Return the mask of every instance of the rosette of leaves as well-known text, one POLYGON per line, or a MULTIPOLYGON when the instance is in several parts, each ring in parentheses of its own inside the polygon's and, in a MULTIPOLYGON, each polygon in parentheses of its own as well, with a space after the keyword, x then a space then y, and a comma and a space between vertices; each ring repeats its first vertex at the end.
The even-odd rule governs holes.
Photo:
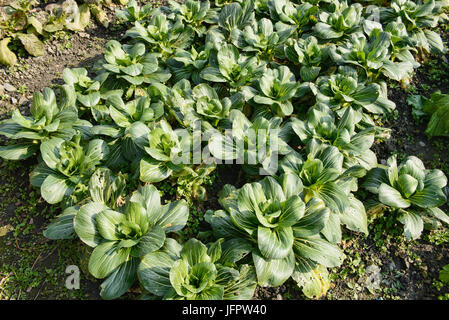
POLYGON ((316 23, 317 19, 318 7, 312 3, 306 2, 297 5, 291 1, 287 0, 269 0, 267 3, 271 19, 278 21, 275 26, 280 30, 292 30, 290 29, 296 30, 300 35, 305 32, 310 31, 312 26, 316 23))
POLYGON ((187 130, 181 129, 177 129, 173 130, 169 123, 164 118, 155 125, 148 135, 148 143, 144 148, 148 156, 142 159, 140 163, 140 180, 144 182, 159 182, 169 177, 174 174, 181 174, 185 165, 191 163, 191 153, 192 139, 191 135, 187 130))
POLYGON ((246 26, 251 24, 255 19, 254 4, 254 0, 249 0, 247 1, 235 2, 228 4, 222 8, 219 14, 218 19, 218 24, 221 29, 224 30, 228 37, 234 29, 238 29, 243 30, 246 26))
POLYGON ((181 4, 175 1, 169 1, 171 11, 177 15, 183 22, 194 30, 198 36, 202 37, 206 33, 207 25, 215 24, 218 19, 217 8, 211 8, 209 1, 188 0, 181 4))
POLYGON ((84 146, 81 145, 81 135, 75 135, 72 140, 65 140, 61 138, 52 138, 42 143, 40 147, 41 155, 43 160, 33 171, 30 176, 31 184, 36 187, 40 188, 42 197, 50 204, 54 204, 63 201, 70 204, 79 202, 84 197, 87 192, 87 185, 91 176, 109 153, 109 149, 105 141, 98 139, 91 140, 84 146))
POLYGON ((116 168, 122 166, 127 162, 139 162, 141 158, 145 155, 144 148, 148 142, 148 135, 150 131, 148 125, 156 121, 162 117, 164 113, 163 102, 152 102, 149 97, 140 97, 125 103, 119 95, 112 95, 107 99, 105 104, 108 108, 108 113, 113 122, 112 124, 106 124, 93 126, 91 130, 91 134, 107 136, 113 139, 110 143, 111 149, 111 153, 106 162, 107 165, 116 168))
POLYGON ((314 34, 319 38, 323 40, 334 39, 338 39, 342 38, 360 30, 363 7, 360 3, 355 3, 348 5, 347 1, 332 1, 327 8, 326 11, 320 11, 319 16, 319 22, 317 22, 313 28, 314 34))
POLYGON ((221 100, 215 89, 204 83, 202 83, 194 87, 192 91, 193 109, 191 105, 186 105, 183 111, 184 117, 184 123, 192 124, 197 120, 202 120, 201 125, 202 129, 204 130, 221 127, 224 127, 228 120, 231 109, 238 109, 243 107, 244 99, 242 94, 238 93, 230 97, 225 97, 221 100))
MULTIPOLYGON (((429 137, 440 136, 449 136, 449 115, 448 117, 449 109, 449 95, 442 94, 439 90, 431 94, 429 98, 424 97, 419 95, 414 97, 416 101, 415 103, 419 110, 423 110, 421 112, 430 116, 430 119, 427 125, 425 132, 429 137)), ((407 102, 412 98, 414 96, 410 96, 407 102)))
POLYGON ((84 68, 71 68, 73 69, 66 68, 63 72, 63 78, 66 84, 62 87, 70 94, 71 99, 73 95, 73 104, 76 105, 78 110, 82 113, 89 109, 93 117, 97 123, 103 123, 110 120, 109 111, 105 103, 109 96, 116 95, 122 95, 124 91, 120 89, 110 90, 102 85, 109 75, 106 73, 102 73, 93 79, 88 76, 88 71, 84 68))
POLYGON ((126 292, 133 284, 137 278, 137 270, 141 257, 158 250, 168 241, 167 233, 178 231, 184 227, 188 219, 189 211, 187 204, 184 200, 175 201, 162 206, 159 192, 153 185, 147 185, 134 192, 125 205, 114 210, 109 208, 101 202, 91 202, 81 207, 74 219, 74 229, 79 238, 86 244, 93 248, 88 264, 89 272, 98 279, 107 278, 101 285, 101 296, 105 299, 112 299, 117 298, 126 292))
POLYGON ((300 76, 303 81, 311 82, 315 80, 321 72, 323 65, 325 66, 328 59, 327 49, 323 46, 318 44, 318 40, 314 36, 310 36, 305 39, 289 39, 284 46, 284 53, 287 59, 295 64, 300 65, 300 76))
POLYGON ((369 149, 374 142, 376 134, 376 130, 375 126, 364 128, 357 127, 358 123, 362 121, 362 115, 360 111, 356 111, 351 108, 347 108, 340 119, 336 120, 333 112, 326 106, 321 104, 316 107, 309 109, 304 120, 293 117, 291 127, 303 144, 307 145, 312 139, 319 143, 335 146, 343 154, 344 158, 343 168, 349 168, 355 165, 360 165, 367 170, 377 166, 377 159, 375 153, 369 149))
POLYGON ((409 36, 405 26, 402 22, 392 22, 385 26, 385 30, 386 32, 390 33, 391 37, 391 50, 392 48, 391 56, 393 61, 397 60, 403 62, 408 61, 412 64, 414 68, 418 68, 420 65, 415 59, 414 55, 418 52, 413 41, 409 36))
POLYGON ((364 71, 366 77, 372 81, 376 81, 381 75, 396 81, 406 81, 410 76, 413 71, 413 64, 409 61, 401 61, 397 62, 391 60, 391 34, 377 29, 373 29, 368 39, 361 33, 352 34, 350 40, 339 46, 332 45, 329 51, 331 58, 340 65, 350 64, 364 71))
POLYGON ((319 203, 319 199, 309 200, 310 204, 306 207, 300 196, 302 189, 301 180, 295 175, 288 174, 280 176, 277 180, 269 176, 258 182, 248 183, 239 189, 229 185, 225 186, 218 200, 224 209, 213 212, 208 212, 206 220, 211 223, 215 236, 233 240, 238 245, 249 245, 256 272, 259 286, 278 286, 285 282, 295 271, 307 266, 309 270, 314 269, 319 264, 329 267, 334 267, 340 265, 343 259, 343 255, 337 246, 330 243, 319 235, 329 216, 329 210, 319 203))
POLYGON ((180 17, 173 21, 167 18, 165 14, 160 11, 155 11, 146 27, 136 21, 133 27, 127 30, 125 34, 128 37, 136 41, 145 43, 151 52, 158 53, 164 56, 172 56, 176 49, 184 49, 188 48, 194 39, 195 32, 192 28, 183 24, 183 23, 180 17))
POLYGON ((166 114, 168 122, 176 121, 184 127, 188 127, 189 123, 184 119, 184 115, 192 111, 192 107, 194 103, 192 96, 192 89, 191 82, 186 79, 183 79, 170 86, 162 84, 154 84, 147 88, 148 95, 153 98, 158 99, 164 103, 164 108, 167 110, 166 114))
POLYGON ((272 23, 269 19, 263 18, 258 21, 250 25, 246 26, 243 30, 235 29, 231 32, 231 40, 234 45, 245 52, 255 52, 263 59, 270 61, 279 50, 280 45, 289 37, 292 32, 288 30, 275 30, 272 23))
POLYGON ((249 121, 243 113, 239 110, 233 109, 230 114, 230 120, 232 124, 232 130, 224 135, 217 133, 211 136, 208 143, 208 147, 212 155, 219 160, 237 160, 237 163, 242 163, 244 169, 257 174, 260 167, 271 174, 275 174, 277 170, 277 160, 278 154, 288 154, 292 150, 287 143, 286 132, 290 127, 282 127, 282 118, 278 117, 274 117, 268 120, 262 117, 257 117, 253 122, 249 121))
POLYGON ((153 7, 149 3, 142 6, 139 6, 135 0, 130 0, 127 5, 126 9, 122 10, 118 9, 115 10, 116 17, 119 19, 130 23, 139 22, 143 25, 145 22, 151 15, 153 7))
POLYGON ((378 203, 388 206, 391 210, 397 211, 397 218, 404 226, 404 234, 408 240, 419 238, 424 228, 424 222, 439 220, 449 224, 449 218, 443 211, 437 208, 446 202, 446 197, 443 189, 447 183, 447 178, 441 170, 435 169, 430 170, 425 168, 423 163, 419 158, 412 156, 407 157, 404 161, 397 165, 396 156, 392 156, 387 161, 387 165, 370 170, 361 186, 371 192, 378 195, 378 203))
POLYGON ((235 256, 240 254, 240 248, 233 248, 221 239, 207 246, 195 239, 190 239, 182 246, 176 242, 168 248, 144 255, 138 269, 138 277, 144 288, 159 299, 180 300, 220 300, 251 299, 256 286, 256 278, 254 272, 254 268, 246 264, 240 266, 239 268, 235 266, 235 256))
POLYGON ((384 7, 380 8, 380 18, 383 23, 390 22, 402 22, 406 27, 407 33, 416 46, 428 53, 440 54, 445 52, 445 48, 442 40, 439 34, 429 29, 437 27, 444 6, 443 1, 437 1, 433 0, 416 2, 407 0, 392 0, 389 8, 384 7))
POLYGON ((395 103, 388 99, 386 89, 385 83, 367 83, 361 82, 357 74, 356 70, 350 67, 340 67, 339 72, 328 76, 322 76, 318 78, 316 82, 317 90, 316 98, 318 102, 323 103, 335 110, 343 109, 350 107, 361 108, 371 113, 378 114, 390 113, 395 107, 395 103))
POLYGON ((250 84, 253 79, 256 79, 264 73, 265 67, 263 64, 259 64, 256 56, 250 57, 240 54, 237 48, 231 44, 224 44, 218 51, 216 59, 211 59, 210 66, 201 71, 200 75, 203 79, 211 82, 226 83, 231 89, 236 90, 246 85, 250 84))
POLYGON ((78 113, 74 105, 68 104, 68 101, 72 100, 63 95, 58 104, 53 90, 49 88, 44 88, 43 93, 35 92, 30 110, 31 116, 23 116, 18 109, 14 110, 11 118, 0 122, 0 133, 10 139, 19 140, 19 143, 0 147, 0 156, 5 159, 12 160, 20 160, 28 158, 36 152, 39 148, 40 142, 47 140, 53 137, 69 140, 75 135, 77 130, 85 132, 92 126, 88 121, 78 119, 78 113))
POLYGON ((105 63, 102 67, 113 77, 112 81, 116 79, 123 80, 125 84, 130 84, 132 88, 139 86, 145 83, 146 84, 157 82, 163 83, 167 81, 171 76, 170 72, 166 69, 162 69, 159 65, 157 57, 153 54, 147 52, 144 43, 137 43, 133 45, 121 44, 115 40, 111 40, 106 45, 106 50, 104 55, 105 63))
POLYGON ((302 90, 298 90, 302 84, 296 80, 294 75, 287 66, 281 66, 276 69, 267 69, 259 80, 257 80, 257 91, 255 91, 252 100, 256 105, 263 106, 262 108, 269 114, 273 114, 279 117, 285 117, 291 115, 294 110, 291 99, 299 94, 302 90))
POLYGON ((357 190, 357 178, 363 177, 367 171, 358 165, 344 170, 343 165, 344 158, 342 153, 340 153, 337 147, 322 144, 318 144, 312 139, 306 147, 307 155, 307 159, 303 160, 300 154, 293 152, 285 156, 280 162, 280 172, 297 175, 302 180, 304 201, 308 203, 310 199, 317 198, 323 201, 325 205, 332 213, 322 233, 328 241, 335 243, 340 242, 342 237, 341 224, 345 224, 350 230, 367 233, 365 208, 362 203, 352 196, 351 192, 357 190))
MULTIPOLYGON (((102 203, 108 207, 114 209, 121 206, 123 200, 122 195, 127 185, 125 175, 121 173, 115 174, 108 168, 100 167, 92 175, 88 184, 89 198, 88 202, 102 203)), ((67 208, 48 225, 44 231, 44 236, 52 240, 69 239, 73 238, 74 234, 74 218, 80 209, 80 205, 76 205, 67 208)))
POLYGON ((200 76, 200 72, 205 68, 209 61, 209 51, 204 50, 199 52, 193 47, 188 51, 181 49, 176 50, 175 55, 167 60, 167 64, 172 72, 174 80, 177 82, 183 79, 192 80, 193 84, 198 84, 204 81, 200 76))
POLYGON ((101 98, 100 90, 101 82, 91 79, 88 75, 88 71, 84 68, 71 68, 73 69, 66 68, 63 72, 63 76, 64 82, 68 85, 73 87, 75 91, 77 101, 81 104, 81 108, 90 108, 95 107, 99 103, 101 98))

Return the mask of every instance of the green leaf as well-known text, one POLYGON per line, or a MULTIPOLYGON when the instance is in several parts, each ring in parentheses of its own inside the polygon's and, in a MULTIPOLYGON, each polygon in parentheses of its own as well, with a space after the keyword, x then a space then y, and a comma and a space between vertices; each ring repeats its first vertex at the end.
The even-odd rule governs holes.
POLYGON ((318 37, 322 39, 334 39, 342 37, 344 33, 343 31, 337 31, 333 30, 331 26, 327 24, 320 22, 319 22, 313 27, 314 31, 317 36, 318 37))
POLYGON ((204 244, 197 240, 192 238, 184 244, 183 248, 180 254, 181 258, 186 260, 190 266, 193 266, 200 263, 205 262, 209 262, 210 260, 209 256, 207 254, 207 248, 204 244))
POLYGON ((218 239, 218 240, 210 245, 208 249, 207 253, 210 258, 212 263, 214 263, 219 260, 222 254, 222 242, 225 240, 223 239, 218 239))
POLYGON ((425 133, 430 137, 437 136, 449 136, 449 95, 441 94, 437 92, 431 95, 431 99, 425 101, 424 106, 424 112, 431 114, 431 117, 426 129, 425 133))
POLYGON ((406 198, 409 198, 416 190, 418 186, 418 180, 411 176, 412 175, 405 174, 401 174, 403 175, 400 175, 397 182, 399 187, 406 198))
POLYGON ((41 195, 48 203, 53 204, 60 202, 67 196, 71 195, 74 190, 75 190, 75 186, 68 180, 64 177, 56 174, 51 174, 46 177, 41 186, 41 195))
POLYGON ((140 180, 144 182, 159 182, 167 178, 172 174, 172 170, 167 167, 164 163, 150 158, 143 158, 140 163, 140 180))
POLYGON ((202 291, 197 295, 195 299, 198 300, 223 300, 224 291, 224 287, 222 286, 215 285, 208 288, 202 291))
POLYGON ((165 229, 165 232, 175 232, 181 230, 186 225, 189 215, 189 208, 187 202, 184 200, 177 200, 165 205, 161 207, 158 220, 155 223, 165 229))
POLYGON ((65 209, 61 214, 57 216, 55 220, 47 226, 43 233, 46 238, 53 240, 66 239, 71 239, 74 233, 74 218, 80 208, 74 207, 70 207, 65 209))
POLYGON ((446 197, 440 187, 431 185, 431 186, 426 187, 422 190, 415 193, 409 199, 413 204, 418 206, 422 208, 428 208, 437 207, 443 205, 446 201, 446 197))
POLYGON ((164 244, 166 237, 165 232, 160 226, 155 226, 149 230, 139 241, 138 245, 132 248, 131 254, 136 257, 139 257, 155 251, 161 248, 164 244))
POLYGON ((100 234, 97 229, 96 224, 96 218, 99 213, 109 208, 102 203, 95 202, 91 202, 81 207, 78 213, 74 219, 74 228, 76 233, 81 240, 89 246, 94 247, 98 245, 102 239, 100 234))
POLYGON ((175 261, 171 256, 164 252, 159 251, 150 253, 144 256, 139 264, 138 273, 139 280, 145 289, 154 294, 161 297, 165 295, 172 287, 170 280, 170 271, 175 261))
POLYGON ((116 241, 108 241, 98 245, 93 251, 90 257, 88 267, 91 274, 95 277, 99 279, 105 278, 110 274, 118 267, 129 259, 130 248, 119 248, 116 241))
POLYGON ((101 289, 100 294, 102 298, 106 300, 117 299, 127 291, 133 284, 137 278, 137 268, 139 264, 139 259, 132 258, 123 263, 110 274, 106 280, 102 283, 100 287, 101 289))
POLYGON ((126 221, 126 216, 123 214, 113 210, 107 209, 100 212, 96 215, 96 223, 97 229, 100 234, 102 238, 109 240, 119 240, 120 236, 117 231, 117 226, 126 221))
POLYGON ((429 208, 427 211, 430 215, 444 222, 449 225, 449 216, 440 209, 435 207, 436 208, 429 208))
POLYGON ((382 183, 379 188, 379 201, 384 204, 395 208, 406 208, 410 206, 411 204, 409 200, 403 198, 400 192, 392 187, 384 183, 382 183))
POLYGON ((259 225, 257 233, 257 241, 258 247, 262 255, 267 258, 272 259, 281 259, 287 256, 291 251, 293 243, 293 235, 292 228, 288 227, 280 227, 273 229, 268 228, 260 226, 259 225))
POLYGON ((350 230, 357 232, 361 232, 368 236, 367 215, 363 203, 351 195, 349 198, 350 205, 343 213, 340 217, 341 222, 350 230))
POLYGON ((305 206, 303 200, 298 196, 292 196, 285 201, 282 205, 282 212, 278 220, 278 227, 289 227, 295 224, 304 216, 304 212, 305 206))
POLYGON ((264 287, 274 287, 282 285, 291 275, 293 273, 295 266, 295 258, 293 252, 294 251, 290 251, 286 257, 282 259, 270 259, 264 258, 262 254, 258 250, 254 250, 252 254, 254 264, 256 271, 257 276, 258 284, 264 287))
POLYGON ((324 227, 328 219, 330 214, 330 209, 326 208, 323 201, 317 198, 312 198, 307 204, 307 206, 304 217, 296 224, 292 227, 295 238, 299 238, 308 237, 319 233, 324 227))
POLYGON ((327 267, 336 267, 341 265, 344 259, 344 255, 336 245, 332 244, 318 236, 312 236, 314 237, 302 238, 295 238, 294 244, 293 246, 295 254, 301 257, 312 260, 327 267))
POLYGON ((449 283, 449 264, 445 266, 444 266, 440 272, 439 274, 439 278, 442 282, 447 283, 449 283))
POLYGON ((205 80, 213 82, 227 82, 227 79, 223 76, 218 68, 212 67, 208 67, 201 71, 200 76, 205 80))
POLYGON ((321 231, 322 235, 330 242, 336 244, 341 242, 342 236, 342 232, 340 222, 340 214, 332 213, 331 213, 326 223, 324 228, 321 231))
POLYGON ((423 230, 424 226, 423 220, 418 213, 411 211, 409 211, 401 210, 401 214, 398 219, 403 225, 404 223, 404 234, 407 240, 414 240, 420 237, 421 234, 423 230))
POLYGON ((51 139, 43 142, 40 147, 41 155, 43 159, 49 168, 56 170, 59 163, 61 161, 59 151, 58 151, 63 143, 64 143, 64 139, 58 138, 53 138, 51 139))
POLYGON ((38 149, 39 151, 39 146, 38 144, 30 143, 19 143, 21 144, 17 144, 5 146, 0 146, 0 157, 7 160, 21 160, 26 159, 33 155, 38 149))

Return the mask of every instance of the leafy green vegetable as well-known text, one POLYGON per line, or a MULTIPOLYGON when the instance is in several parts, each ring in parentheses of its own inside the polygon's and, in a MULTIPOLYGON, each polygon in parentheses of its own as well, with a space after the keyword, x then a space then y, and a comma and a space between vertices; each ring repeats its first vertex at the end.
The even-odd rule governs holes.
POLYGON ((398 167, 395 155, 388 159, 386 167, 381 167, 375 168, 369 171, 362 186, 369 191, 378 195, 379 202, 398 211, 398 219, 404 226, 404 234, 407 239, 415 239, 419 238, 423 229, 423 218, 437 219, 449 224, 449 219, 447 215, 437 207, 446 203, 446 197, 442 189, 447 185, 447 179, 443 172, 437 169, 427 170, 424 166, 421 160, 413 156, 408 156, 398 167))
POLYGON ((136 279, 139 260, 138 258, 162 248, 167 240, 166 233, 181 230, 186 223, 188 216, 188 207, 185 201, 176 201, 162 206, 158 190, 153 186, 147 185, 134 192, 123 207, 118 208, 119 212, 112 210, 102 203, 92 202, 81 207, 74 220, 74 228, 76 233, 84 243, 94 248, 89 260, 89 272, 96 278, 107 278, 102 285, 101 296, 106 299, 113 299, 120 296, 129 289, 136 279))
POLYGON ((231 258, 238 249, 230 247, 221 239, 207 246, 195 239, 189 239, 182 247, 178 244, 172 244, 170 250, 164 248, 156 252, 147 254, 143 258, 138 270, 139 278, 144 287, 151 293, 164 299, 199 300, 224 300, 247 299, 251 298, 255 289, 256 281, 253 268, 248 265, 243 265, 237 268, 231 258))
POLYGON ((45 88, 42 93, 38 92, 34 93, 32 105, 30 109, 31 116, 23 116, 18 109, 15 109, 11 118, 1 121, 0 126, 0 133, 10 139, 19 140, 19 143, 2 147, 0 147, 0 156, 5 159, 12 160, 19 160, 27 158, 31 156, 38 150, 40 142, 54 137, 63 140, 69 140, 76 134, 78 130, 82 132, 88 131, 88 128, 92 126, 88 121, 78 119, 78 112, 74 105, 67 105, 67 101, 62 99, 57 103, 56 96, 53 90, 49 88, 45 88))

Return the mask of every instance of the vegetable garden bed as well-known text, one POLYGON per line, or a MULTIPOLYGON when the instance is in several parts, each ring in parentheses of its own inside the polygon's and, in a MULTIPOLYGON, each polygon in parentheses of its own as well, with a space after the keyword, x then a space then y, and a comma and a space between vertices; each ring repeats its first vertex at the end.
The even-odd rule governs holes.
POLYGON ((445 110, 449 68, 445 46, 448 39, 444 2, 394 1, 390 3, 322 1, 223 1, 213 3, 189 1, 183 4, 137 6, 133 1, 121 9, 108 28, 92 21, 85 30, 47 39, 43 56, 22 58, 13 66, 0 68, 2 121, 0 132, 7 137, 0 151, 1 159, 0 272, 0 299, 112 298, 261 299, 448 299, 447 272, 442 268, 449 263, 449 239, 445 174, 449 174, 448 146, 445 110), (237 151, 246 157, 243 164, 178 164, 175 155, 199 133, 209 135, 200 145, 218 159, 231 161, 235 156, 219 148, 230 141, 223 133, 232 127, 237 151), (258 160, 279 156, 274 170, 269 160, 247 164, 256 149, 248 148, 256 142, 244 135, 252 130, 270 138, 269 145, 278 149, 258 160), (81 289, 71 290, 65 286, 67 267, 75 264, 81 271, 81 289), (444 95, 430 95, 439 89, 444 95))

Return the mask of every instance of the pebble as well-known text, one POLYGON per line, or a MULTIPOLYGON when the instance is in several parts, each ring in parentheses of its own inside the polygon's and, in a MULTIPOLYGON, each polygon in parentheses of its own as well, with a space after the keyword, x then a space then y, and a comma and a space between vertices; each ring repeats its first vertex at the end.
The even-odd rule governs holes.
POLYGON ((15 92, 16 90, 16 88, 10 84, 9 83, 5 83, 3 86, 5 90, 11 92, 15 92))
POLYGON ((11 97, 11 102, 13 105, 17 104, 17 99, 13 97, 11 97))
POLYGON ((422 141, 420 141, 419 144, 421 147, 425 147, 427 145, 422 141))
POLYGON ((21 105, 27 102, 28 102, 28 100, 25 96, 21 96, 19 100, 19 105, 21 105))
POLYGON ((3 95, 5 90, 5 89, 1 84, 0 86, 0 95, 3 95))
POLYGON ((88 33, 84 32, 79 32, 78 35, 83 38, 90 38, 90 35, 88 33))

